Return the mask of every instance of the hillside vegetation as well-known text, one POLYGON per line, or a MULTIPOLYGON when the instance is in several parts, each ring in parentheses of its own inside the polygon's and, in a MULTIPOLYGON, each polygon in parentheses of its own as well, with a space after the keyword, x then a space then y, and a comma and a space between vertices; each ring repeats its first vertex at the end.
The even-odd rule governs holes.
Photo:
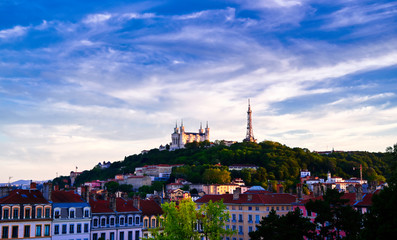
POLYGON ((144 154, 137 154, 126 157, 123 161, 113 162, 109 168, 103 169, 97 166, 89 171, 84 171, 77 179, 76 183, 80 184, 84 182, 97 179, 102 180, 112 178, 117 174, 133 173, 136 167, 147 165, 160 164, 185 164, 185 166, 180 168, 176 168, 172 175, 175 177, 183 177, 194 183, 204 183, 208 182, 209 169, 214 169, 218 168, 222 171, 226 171, 226 167, 235 164, 252 164, 262 167, 255 171, 244 171, 240 172, 232 171, 231 177, 241 177, 245 180, 247 184, 260 184, 265 186, 268 180, 282 180, 287 182, 288 185, 298 182, 300 169, 307 169, 312 172, 312 176, 317 176, 325 178, 328 171, 333 175, 344 178, 359 177, 359 167, 362 163, 363 171, 363 178, 369 181, 385 181, 389 174, 389 160, 387 153, 354 152, 337 152, 327 155, 323 155, 300 148, 291 148, 276 142, 266 141, 259 143, 236 143, 228 147, 221 144, 223 143, 218 141, 212 147, 208 147, 207 144, 201 144, 195 143, 186 145, 186 149, 182 149, 174 151, 160 151, 157 149, 153 149, 144 154), (215 164, 221 164, 221 167, 216 167, 215 164))

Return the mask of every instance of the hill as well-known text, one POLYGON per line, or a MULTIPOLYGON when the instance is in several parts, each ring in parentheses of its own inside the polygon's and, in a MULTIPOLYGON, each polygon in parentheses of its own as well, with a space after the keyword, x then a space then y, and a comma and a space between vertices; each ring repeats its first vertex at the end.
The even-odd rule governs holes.
POLYGON ((311 152, 307 149, 297 148, 291 148, 276 142, 266 141, 259 143, 236 143, 228 147, 218 141, 212 147, 202 144, 195 143, 186 145, 186 148, 174 151, 160 151, 157 149, 153 149, 144 154, 137 154, 125 157, 123 161, 117 161, 112 163, 109 168, 103 169, 97 166, 91 170, 83 172, 76 180, 77 184, 97 179, 102 180, 112 178, 117 174, 133 173, 136 167, 155 164, 185 164, 185 167, 179 169, 173 173, 173 176, 178 177, 182 176, 193 182, 201 182, 205 169, 212 168, 219 163, 223 166, 229 166, 235 164, 253 164, 259 166, 261 171, 260 173, 252 172, 248 173, 240 172, 232 172, 232 177, 241 177, 249 183, 263 182, 267 180, 281 180, 289 182, 291 185, 299 180, 299 173, 300 169, 307 169, 312 172, 312 175, 325 178, 328 171, 332 174, 344 178, 359 177, 359 172, 357 169, 362 163, 363 169, 363 178, 369 181, 385 181, 389 174, 388 153, 375 153, 358 151, 352 152, 336 152, 326 155, 321 155, 315 152, 311 152))

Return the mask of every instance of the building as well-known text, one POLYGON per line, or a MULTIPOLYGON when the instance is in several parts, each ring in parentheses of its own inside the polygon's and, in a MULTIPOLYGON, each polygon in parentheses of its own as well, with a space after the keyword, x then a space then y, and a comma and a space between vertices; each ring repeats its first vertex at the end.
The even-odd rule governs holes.
POLYGON ((247 191, 248 187, 241 186, 238 184, 210 184, 208 185, 203 185, 202 191, 206 193, 204 194, 217 194, 217 195, 233 193, 236 189, 240 189, 241 193, 245 193, 243 192, 247 191))
POLYGON ((161 206, 154 200, 152 199, 148 199, 146 200, 140 200, 140 209, 142 212, 142 217, 143 225, 142 234, 143 238, 147 238, 152 237, 151 233, 150 233, 149 229, 152 229, 158 227, 158 221, 160 217, 163 213, 161 206))
POLYGON ((51 194, 51 199, 53 208, 52 239, 55 240, 60 240, 64 239, 73 240, 86 240, 90 239, 91 212, 91 208, 89 204, 82 199, 80 195, 77 194, 72 191, 53 191, 51 194))
POLYGON ((97 240, 101 238, 108 240, 139 240, 142 236, 142 229, 141 212, 139 209, 139 202, 137 199, 131 200, 127 200, 120 198, 116 198, 113 196, 106 200, 102 200, 90 199, 90 203, 92 211, 91 230, 91 240, 97 240))
POLYGON ((52 208, 50 203, 43 197, 42 193, 34 188, 27 190, 17 189, 12 191, 6 196, 0 199, 0 211, 1 215, 0 226, 1 231, 0 235, 2 239, 32 239, 51 240, 51 225, 52 219, 51 214, 52 208))
POLYGON ((233 235, 230 237, 226 237, 226 240, 234 240, 239 239, 249 240, 249 232, 255 231, 257 225, 263 217, 267 216, 271 210, 275 210, 278 215, 283 215, 293 210, 293 205, 296 201, 296 197, 290 194, 280 193, 271 193, 257 186, 251 188, 243 194, 237 190, 233 194, 213 195, 206 195, 195 201, 199 209, 202 204, 207 204, 210 200, 214 202, 222 200, 226 206, 230 214, 230 218, 228 222, 226 222, 226 228, 237 230, 237 234, 233 235))
POLYGON ((253 170, 257 170, 259 167, 255 165, 247 164, 234 164, 229 166, 229 171, 235 170, 236 171, 240 171, 244 169, 253 170))
POLYGON ((171 137, 172 141, 170 146, 170 150, 174 150, 184 148, 186 143, 198 142, 209 141, 210 128, 208 126, 208 121, 205 129, 203 129, 201 124, 200 123, 200 128, 198 131, 198 133, 186 132, 182 121, 182 123, 179 129, 176 123, 174 130, 174 131, 171 135, 171 137))
POLYGON ((169 179, 173 168, 183 166, 183 164, 167 165, 169 164, 160 164, 156 165, 146 165, 142 167, 139 167, 135 168, 135 170, 134 174, 137 176, 150 176, 153 182, 154 181, 165 181, 169 179))
POLYGON ((140 187, 145 186, 151 186, 152 182, 152 178, 149 176, 140 176, 130 175, 126 175, 122 180, 118 180, 116 181, 120 184, 128 184, 133 186, 133 189, 138 190, 140 187))

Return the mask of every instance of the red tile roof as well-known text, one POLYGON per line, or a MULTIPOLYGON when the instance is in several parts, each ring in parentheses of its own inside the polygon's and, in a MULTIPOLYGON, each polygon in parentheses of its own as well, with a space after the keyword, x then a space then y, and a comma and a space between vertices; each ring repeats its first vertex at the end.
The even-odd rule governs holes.
POLYGON ((51 198, 52 202, 57 203, 80 203, 84 202, 80 195, 77 194, 72 191, 53 191, 51 194, 51 198))
MULTIPOLYGON (((96 200, 90 199, 90 203, 91 207, 93 213, 110 213, 114 212, 110 207, 110 205, 109 200, 96 200)), ((116 198, 116 211, 119 212, 135 212, 139 211, 138 209, 133 206, 133 202, 132 200, 128 200, 128 201, 121 198, 116 198)))
POLYGON ((45 199, 40 191, 36 190, 27 190, 17 189, 10 192, 9 195, 0 199, 0 204, 48 204, 49 202, 45 199))
POLYGON ((214 202, 223 199, 223 202, 229 204, 290 204, 296 202, 296 197, 290 194, 280 193, 274 193, 272 194, 240 194, 238 199, 234 200, 233 198, 233 194, 213 195, 205 195, 196 201, 196 203, 206 203, 211 200, 214 202), (249 196, 253 197, 249 200, 249 196))
POLYGON ((140 208, 142 212, 142 215, 146 215, 149 216, 153 215, 157 216, 158 215, 162 215, 163 213, 161 206, 158 204, 153 200, 141 200, 140 203, 140 208))

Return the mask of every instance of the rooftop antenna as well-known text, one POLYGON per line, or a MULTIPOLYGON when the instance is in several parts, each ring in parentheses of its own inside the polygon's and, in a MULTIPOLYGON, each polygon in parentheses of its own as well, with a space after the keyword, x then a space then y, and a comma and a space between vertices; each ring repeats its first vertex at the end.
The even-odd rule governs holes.
POLYGON ((9 179, 8 184, 10 188, 11 185, 11 179, 14 177, 10 176, 9 175, 9 179))

